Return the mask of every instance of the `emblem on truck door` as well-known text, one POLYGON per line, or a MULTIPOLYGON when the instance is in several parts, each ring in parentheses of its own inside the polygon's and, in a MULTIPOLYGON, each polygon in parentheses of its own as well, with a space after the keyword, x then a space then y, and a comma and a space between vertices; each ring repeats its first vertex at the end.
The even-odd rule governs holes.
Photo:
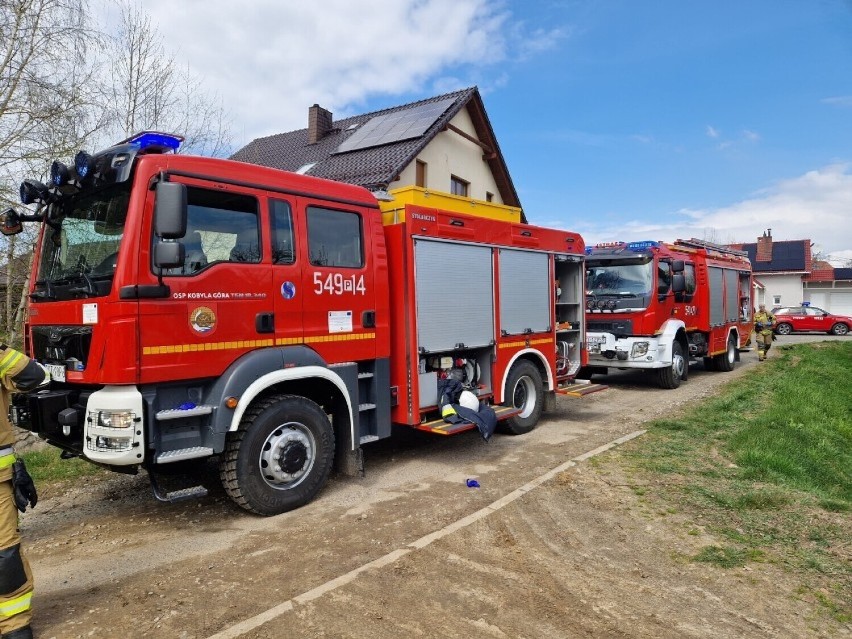
POLYGON ((190 312, 189 321, 190 325, 194 331, 200 334, 210 334, 215 328, 217 319, 214 312, 210 307, 202 306, 194 309, 190 312))

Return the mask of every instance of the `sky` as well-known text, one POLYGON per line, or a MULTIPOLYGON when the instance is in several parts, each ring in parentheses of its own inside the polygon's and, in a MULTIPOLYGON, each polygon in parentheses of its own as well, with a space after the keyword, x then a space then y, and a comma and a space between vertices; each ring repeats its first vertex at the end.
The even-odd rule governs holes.
MULTIPOLYGON (((469 86, 477 86, 526 214, 531 223, 579 231, 588 243, 693 237, 724 242, 753 242, 769 228, 775 241, 807 239, 837 267, 852 258, 852 0, 551 0, 324 0, 318 3, 289 0, 133 0, 151 15, 173 56, 198 76, 202 90, 221 99, 230 116, 235 149, 258 137, 307 127, 307 108, 316 102, 340 118, 403 104, 469 86)), ((109 25, 113 15, 104 9, 103 20, 109 25)))

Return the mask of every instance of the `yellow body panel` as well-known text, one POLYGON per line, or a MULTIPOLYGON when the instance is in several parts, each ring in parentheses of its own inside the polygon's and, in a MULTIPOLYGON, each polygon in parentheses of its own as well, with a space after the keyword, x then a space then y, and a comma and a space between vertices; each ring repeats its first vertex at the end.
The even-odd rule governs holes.
POLYGON ((517 223, 521 223, 521 208, 479 200, 426 189, 421 187, 409 186, 388 191, 394 201, 378 201, 382 214, 383 224, 388 225, 405 221, 405 205, 415 205, 421 207, 448 211, 496 220, 517 223))

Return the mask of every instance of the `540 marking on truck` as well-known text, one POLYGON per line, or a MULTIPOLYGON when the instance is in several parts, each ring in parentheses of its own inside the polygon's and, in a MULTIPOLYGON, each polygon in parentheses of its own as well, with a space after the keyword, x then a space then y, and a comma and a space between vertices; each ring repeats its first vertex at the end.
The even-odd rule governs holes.
POLYGON ((318 295, 330 294, 328 295, 358 294, 365 295, 366 291, 363 275, 357 276, 356 275, 346 276, 340 273, 331 273, 324 277, 322 273, 318 272, 313 273, 314 292, 318 295))

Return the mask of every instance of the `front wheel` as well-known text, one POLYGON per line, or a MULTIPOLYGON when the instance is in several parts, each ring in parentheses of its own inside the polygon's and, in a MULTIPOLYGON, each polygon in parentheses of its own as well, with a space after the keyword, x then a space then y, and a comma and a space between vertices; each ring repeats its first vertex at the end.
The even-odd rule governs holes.
POLYGON ((675 389, 679 387, 682 380, 686 380, 688 363, 683 353, 683 349, 679 341, 672 342, 672 365, 664 368, 658 369, 658 382, 661 387, 667 389, 675 389))
POLYGON ((520 360, 514 364, 508 376, 504 401, 504 405, 510 405, 519 410, 520 414, 499 423, 501 430, 513 435, 519 435, 527 433, 534 429, 541 415, 543 408, 544 395, 542 378, 538 368, 528 360, 520 360))
POLYGON ((728 339, 725 353, 716 356, 716 369, 725 372, 729 372, 733 370, 736 359, 737 347, 734 334, 731 334, 728 339))
POLYGON ((849 333, 849 328, 846 324, 840 323, 836 323, 832 328, 830 332, 835 335, 845 335, 849 333))
POLYGON ((320 490, 329 476, 334 457, 334 433, 328 418, 322 408, 311 400, 299 396, 275 395, 262 400, 247 410, 236 432, 230 433, 220 463, 220 477, 226 492, 238 505, 251 512, 266 516, 279 514, 299 507, 310 501, 320 490))
POLYGON ((788 323, 779 323, 775 329, 775 332, 780 335, 788 335, 792 333, 792 325, 788 323))

